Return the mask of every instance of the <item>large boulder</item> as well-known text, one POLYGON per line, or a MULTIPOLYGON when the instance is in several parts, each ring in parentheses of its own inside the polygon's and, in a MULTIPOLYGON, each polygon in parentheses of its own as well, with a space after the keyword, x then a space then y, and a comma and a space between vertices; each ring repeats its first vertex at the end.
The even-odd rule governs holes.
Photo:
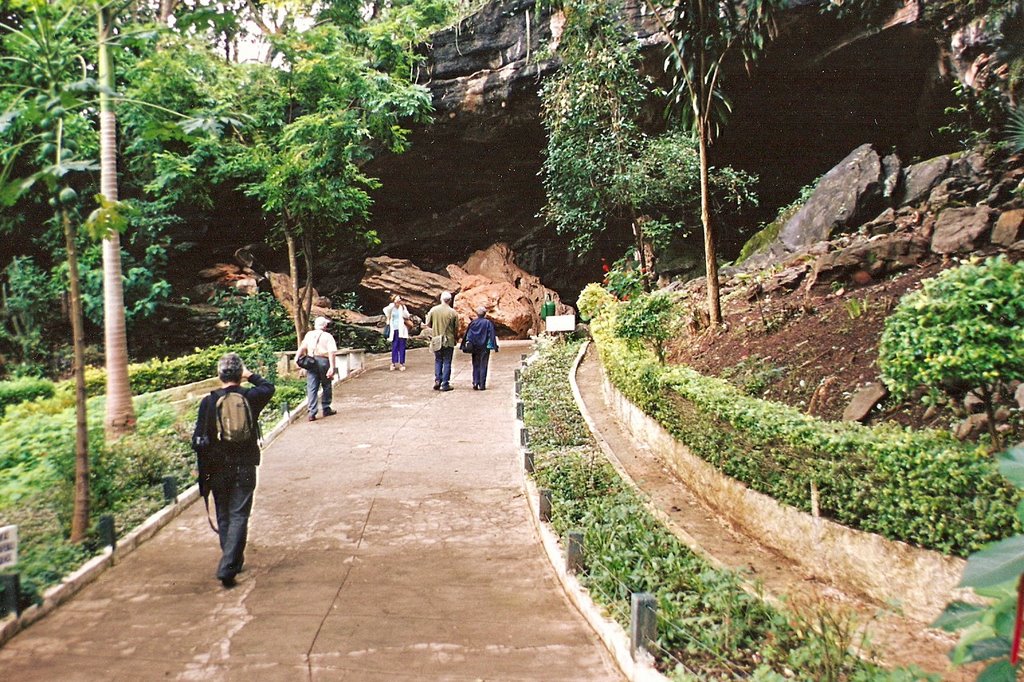
POLYGON ((839 164, 823 176, 808 201, 780 230, 779 239, 788 251, 795 251, 804 246, 820 241, 827 240, 840 233, 849 231, 877 215, 885 208, 883 193, 886 183, 885 169, 878 154, 869 143, 855 149, 839 164))
POLYGON ((900 201, 900 205, 915 205, 928 198, 931 192, 948 173, 950 166, 950 158, 946 156, 941 156, 915 164, 907 168, 904 177, 904 190, 900 201))
POLYGON ((374 304, 384 307, 392 296, 396 294, 401 296, 412 313, 423 315, 438 302, 441 293, 448 291, 454 294, 459 291, 459 285, 455 280, 432 272, 424 271, 408 260, 381 256, 367 258, 364 262, 365 273, 359 285, 374 304))
POLYGON ((943 211, 937 218, 931 244, 931 250, 938 254, 945 255, 973 251, 981 242, 982 238, 988 234, 994 212, 991 208, 985 206, 975 207, 953 208, 943 211))

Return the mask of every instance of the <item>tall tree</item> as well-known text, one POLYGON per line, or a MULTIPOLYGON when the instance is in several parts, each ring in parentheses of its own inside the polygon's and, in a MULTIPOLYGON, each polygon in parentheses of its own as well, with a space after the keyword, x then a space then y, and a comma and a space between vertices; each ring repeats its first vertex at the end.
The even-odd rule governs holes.
POLYGON ((12 71, 5 85, 19 93, 9 101, 0 122, 0 134, 10 127, 16 127, 18 141, 0 150, 0 201, 10 206, 38 183, 44 184, 64 239, 68 269, 73 346, 76 416, 74 499, 70 540, 78 543, 85 538, 89 524, 89 467, 84 368, 84 329, 78 266, 77 227, 72 213, 78 202, 77 194, 69 183, 74 172, 96 169, 93 162, 76 158, 68 140, 69 123, 84 121, 78 113, 91 103, 80 96, 89 85, 79 67, 79 54, 69 34, 75 31, 80 15, 74 4, 61 14, 61 7, 37 0, 27 5, 20 27, 3 25, 2 47, 7 58, 22 68, 12 71), (23 177, 11 178, 15 168, 31 169, 34 164, 36 169, 23 177), (17 162, 26 158, 33 160, 19 166, 17 162))
MULTIPOLYGON (((562 66, 542 88, 542 117, 548 136, 543 172, 547 201, 543 215, 560 233, 572 236, 571 247, 580 253, 592 250, 599 236, 612 228, 628 226, 632 234, 633 251, 647 289, 653 284, 655 252, 698 220, 698 176, 695 144, 690 134, 673 131, 652 136, 643 131, 643 107, 653 91, 648 79, 642 76, 638 41, 625 31, 619 4, 602 0, 570 0, 564 4, 566 23, 559 46, 562 66)), ((719 198, 741 203, 751 200, 751 176, 724 167, 709 179, 719 198)))
POLYGON ((721 324, 722 318, 718 277, 716 228, 711 210, 709 175, 709 150, 730 107, 724 92, 723 66, 727 58, 738 52, 748 69, 760 55, 766 42, 774 34, 774 14, 788 4, 786 0, 643 0, 668 37, 666 69, 673 77, 671 101, 680 119, 696 134, 700 160, 701 215, 704 237, 709 316, 713 324, 721 324))
MULTIPOLYGON (((103 235, 104 307, 104 329, 106 364, 106 404, 105 427, 108 437, 114 438, 134 430, 136 420, 129 381, 127 342, 120 241, 117 229, 107 229, 103 235)), ((114 89, 114 68, 111 44, 113 26, 109 4, 102 4, 97 9, 98 33, 99 114, 100 134, 100 193, 108 210, 112 210, 118 200, 116 118, 110 97, 114 89)))

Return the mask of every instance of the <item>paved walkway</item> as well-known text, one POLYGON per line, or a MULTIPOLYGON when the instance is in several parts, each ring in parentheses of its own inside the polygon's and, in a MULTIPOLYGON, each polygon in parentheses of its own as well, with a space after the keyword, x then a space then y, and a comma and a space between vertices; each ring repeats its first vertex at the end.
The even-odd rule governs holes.
POLYGON ((365 374, 336 388, 334 406, 340 414, 313 423, 297 422, 265 451, 244 570, 235 589, 225 590, 214 578, 218 544, 198 503, 54 613, 22 632, 0 650, 0 678, 13 681, 52 680, 621 680, 593 632, 564 597, 535 535, 520 488, 511 377, 526 346, 508 343, 492 359, 488 391, 472 391, 468 356, 457 353, 452 393, 432 392, 433 357, 423 350, 410 353, 408 372, 391 372, 378 359, 365 374))

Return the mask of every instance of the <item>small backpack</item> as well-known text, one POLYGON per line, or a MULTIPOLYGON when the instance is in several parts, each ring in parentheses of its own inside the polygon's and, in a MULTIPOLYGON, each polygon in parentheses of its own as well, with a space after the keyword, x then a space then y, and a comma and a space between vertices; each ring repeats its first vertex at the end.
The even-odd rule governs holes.
POLYGON ((257 437, 257 429, 250 405, 244 395, 235 391, 226 391, 217 399, 215 407, 215 435, 217 442, 229 444, 241 444, 255 441, 257 437))

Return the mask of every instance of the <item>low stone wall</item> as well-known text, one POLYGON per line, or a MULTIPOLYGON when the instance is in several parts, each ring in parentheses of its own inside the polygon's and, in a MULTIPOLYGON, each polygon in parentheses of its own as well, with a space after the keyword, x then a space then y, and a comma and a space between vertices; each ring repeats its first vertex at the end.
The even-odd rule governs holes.
MULTIPOLYGON (((365 353, 364 349, 342 348, 336 352, 336 363, 337 371, 335 379, 340 380, 363 369, 365 364, 365 353)), ((298 373, 299 369, 295 363, 295 358, 297 351, 277 351, 278 362, 277 367, 279 375, 287 376, 298 373)))
POLYGON ((664 459, 696 495, 743 531, 807 569, 813 576, 862 593, 885 605, 898 605, 907 616, 925 622, 932 622, 952 598, 971 599, 970 592, 956 589, 965 565, 964 561, 844 526, 783 504, 723 474, 711 465, 693 454, 654 420, 645 414, 612 385, 601 367, 605 400, 636 440, 664 459))

